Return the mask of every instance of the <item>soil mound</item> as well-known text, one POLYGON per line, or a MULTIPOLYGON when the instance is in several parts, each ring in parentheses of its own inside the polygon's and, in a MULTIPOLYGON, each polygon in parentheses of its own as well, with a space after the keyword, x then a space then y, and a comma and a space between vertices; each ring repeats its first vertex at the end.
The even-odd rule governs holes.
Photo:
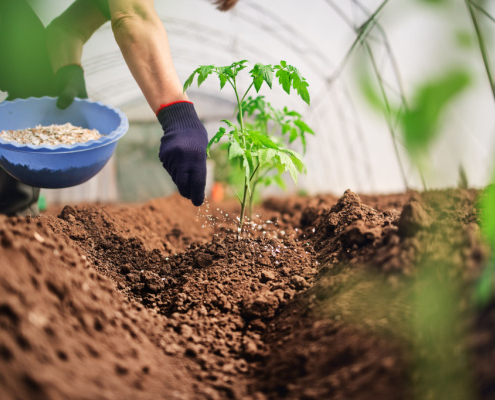
MULTIPOLYGON (((417 338, 410 331, 412 281, 425 270, 442 263, 450 268, 448 277, 456 283, 459 295, 454 306, 460 311, 462 326, 453 326, 453 330, 467 332, 460 351, 469 350, 475 386, 481 398, 493 398, 495 334, 495 307, 493 301, 481 311, 471 309, 468 297, 488 253, 480 240, 475 191, 460 190, 384 196, 361 196, 347 190, 340 198, 326 196, 271 199, 255 211, 247 236, 239 239, 234 235, 236 204, 210 204, 199 211, 177 195, 139 205, 109 206, 86 205, 66 207, 55 215, 45 215, 35 218, 0 218, 0 399, 8 399, 253 399, 402 399, 411 397, 414 385, 417 338)), ((452 375, 461 379, 466 370, 459 367, 452 375)))
POLYGON ((191 398, 191 383, 180 360, 171 360, 152 343, 145 332, 161 324, 159 317, 130 302, 114 288, 114 284, 91 268, 84 253, 69 246, 44 226, 44 218, 32 219, 0 218, 0 266, 0 399, 104 399, 167 398, 174 399, 191 398))

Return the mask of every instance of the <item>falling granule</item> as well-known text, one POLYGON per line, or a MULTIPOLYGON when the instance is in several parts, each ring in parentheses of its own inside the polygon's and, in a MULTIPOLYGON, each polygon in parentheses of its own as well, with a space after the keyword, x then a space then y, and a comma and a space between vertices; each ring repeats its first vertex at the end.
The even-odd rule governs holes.
POLYGON ((19 130, 5 130, 0 132, 0 138, 7 141, 13 141, 21 144, 42 145, 55 145, 64 144, 68 145, 78 143, 84 143, 91 140, 97 140, 102 136, 96 129, 87 129, 67 123, 63 125, 57 125, 43 126, 39 125, 34 128, 30 128, 19 130))

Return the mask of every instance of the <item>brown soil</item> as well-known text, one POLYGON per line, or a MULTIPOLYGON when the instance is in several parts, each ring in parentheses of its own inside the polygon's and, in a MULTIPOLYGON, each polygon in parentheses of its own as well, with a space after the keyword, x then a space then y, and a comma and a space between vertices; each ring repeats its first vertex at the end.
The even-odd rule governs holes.
POLYGON ((467 371, 473 398, 495 399, 495 301, 483 308, 473 308, 471 292, 488 254, 480 239, 475 191, 458 190, 381 196, 359 196, 349 191, 339 198, 332 196, 272 198, 257 209, 246 238, 235 238, 235 216, 239 209, 235 203, 210 204, 198 210, 177 195, 139 205, 111 206, 84 205, 64 208, 35 218, 0 218, 0 399, 395 399, 426 398, 428 376, 437 376, 426 368, 446 355, 445 346, 422 347, 427 330, 438 331, 434 324, 423 332, 411 328, 414 312, 410 297, 426 271, 433 271, 439 292, 445 280, 456 290, 453 332, 463 332, 449 361, 449 376, 453 382, 465 382, 467 371), (445 279, 439 266, 446 266, 445 279))

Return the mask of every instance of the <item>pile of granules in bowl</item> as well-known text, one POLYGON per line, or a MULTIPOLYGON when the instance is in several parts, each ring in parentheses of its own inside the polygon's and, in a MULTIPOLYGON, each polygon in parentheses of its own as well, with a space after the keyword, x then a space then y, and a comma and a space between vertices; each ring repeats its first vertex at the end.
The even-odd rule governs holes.
POLYGON ((75 126, 70 123, 67 123, 63 125, 57 125, 43 126, 39 125, 34 128, 30 128, 19 130, 5 130, 0 132, 0 138, 7 141, 12 141, 23 144, 40 145, 52 145, 82 143, 92 140, 97 140, 102 136, 96 129, 87 129, 75 126))

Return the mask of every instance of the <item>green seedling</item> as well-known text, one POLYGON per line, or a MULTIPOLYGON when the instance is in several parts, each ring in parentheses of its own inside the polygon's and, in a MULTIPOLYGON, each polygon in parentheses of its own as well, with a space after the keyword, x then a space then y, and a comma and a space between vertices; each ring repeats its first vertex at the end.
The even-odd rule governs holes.
MULTIPOLYGON (((242 108, 244 115, 245 126, 251 130, 256 130, 269 137, 279 146, 291 145, 298 140, 302 143, 303 155, 306 151, 306 134, 314 134, 313 130, 304 122, 301 114, 285 107, 281 111, 274 108, 271 103, 267 102, 264 96, 253 97, 249 96, 243 103, 242 108)), ((251 183, 251 191, 248 203, 248 217, 251 218, 252 212, 252 208, 258 187, 268 187, 272 185, 277 185, 285 190, 286 188, 285 182, 282 177, 284 170, 277 165, 277 159, 262 165, 258 170, 251 183)), ((239 122, 239 114, 237 118, 239 122)))
POLYGON ((243 60, 227 66, 219 67, 212 65, 198 67, 184 83, 184 92, 197 78, 198 88, 210 75, 215 75, 219 78, 221 91, 228 83, 232 88, 236 97, 237 107, 237 123, 226 119, 222 120, 227 127, 221 127, 208 144, 207 150, 208 156, 211 147, 225 137, 227 138, 228 159, 238 165, 244 177, 244 188, 239 200, 241 204, 241 212, 238 225, 238 235, 241 235, 245 217, 246 207, 253 197, 253 191, 260 182, 266 179, 265 184, 277 183, 281 184, 280 174, 288 172, 293 180, 297 183, 298 174, 304 171, 305 167, 300 154, 284 146, 269 133, 269 126, 273 124, 280 127, 282 134, 289 134, 289 142, 299 137, 305 147, 304 133, 314 133, 302 120, 300 114, 285 109, 281 113, 276 111, 260 95, 256 98, 247 97, 252 88, 259 92, 264 83, 272 89, 274 77, 278 78, 278 82, 289 95, 292 89, 309 105, 311 100, 307 89, 308 84, 298 69, 282 61, 275 66, 257 63, 249 72, 252 81, 242 95, 239 89, 237 79, 239 72, 247 68, 248 60, 243 60), (250 124, 245 118, 250 116, 255 118, 250 124), (269 176, 269 171, 277 171, 275 175, 269 176))

